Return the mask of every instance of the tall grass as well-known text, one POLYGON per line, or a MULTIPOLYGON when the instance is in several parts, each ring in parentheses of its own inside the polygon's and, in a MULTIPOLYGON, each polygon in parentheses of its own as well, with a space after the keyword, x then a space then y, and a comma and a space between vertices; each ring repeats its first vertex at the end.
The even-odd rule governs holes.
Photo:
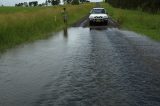
POLYGON ((138 32, 139 33, 146 35, 153 39, 160 41, 160 15, 159 13, 155 14, 151 14, 146 12, 142 12, 141 9, 137 10, 130 10, 117 8, 113 8, 113 7, 106 3, 103 3, 105 4, 101 4, 107 9, 109 13, 112 17, 113 19, 117 20, 117 21, 120 25, 123 28, 138 32))
MULTIPOLYGON (((47 37, 48 34, 47 33, 54 31, 56 31, 64 27, 64 25, 62 15, 62 11, 64 6, 56 6, 52 7, 41 7, 33 8, 13 7, 1 7, 0 10, 0 51, 4 50, 7 48, 9 48, 27 41, 32 41, 36 39, 39 39, 47 37)), ((86 15, 90 9, 95 5, 93 4, 82 4, 80 5, 68 5, 66 6, 68 14, 69 19, 68 22, 69 25, 73 24, 75 22, 86 15)))

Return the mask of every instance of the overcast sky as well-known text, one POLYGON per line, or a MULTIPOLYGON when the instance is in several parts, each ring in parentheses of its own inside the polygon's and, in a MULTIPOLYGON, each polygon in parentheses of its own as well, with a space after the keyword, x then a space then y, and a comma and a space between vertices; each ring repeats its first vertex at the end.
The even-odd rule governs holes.
MULTIPOLYGON (((0 5, 4 4, 2 5, 12 6, 16 4, 16 3, 25 2, 34 1, 38 1, 38 3, 41 3, 47 1, 45 0, 0 0, 0 5)), ((99 1, 103 1, 101 0, 89 0, 93 2, 99 1)))

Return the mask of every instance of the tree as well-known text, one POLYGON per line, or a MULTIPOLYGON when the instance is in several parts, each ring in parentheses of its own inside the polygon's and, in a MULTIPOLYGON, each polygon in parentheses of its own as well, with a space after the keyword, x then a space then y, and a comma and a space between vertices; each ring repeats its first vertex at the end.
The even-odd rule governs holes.
POLYGON ((29 2, 29 6, 38 6, 38 1, 32 1, 34 2, 29 2))
POLYGON ((63 0, 64 4, 67 4, 67 0, 63 0))
POLYGON ((72 0, 66 0, 68 4, 72 2, 72 0))
POLYGON ((74 5, 79 5, 79 0, 73 0, 71 3, 74 5))
POLYGON ((82 3, 87 1, 85 0, 80 0, 81 3, 82 1, 82 3))
POLYGON ((104 0, 107 2, 111 4, 112 6, 117 7, 123 8, 134 9, 140 8, 144 11, 148 11, 149 12, 156 13, 159 9, 160 11, 160 0, 104 0))
POLYGON ((60 1, 61 0, 51 0, 51 4, 54 5, 59 5, 60 1))
POLYGON ((45 5, 48 5, 48 0, 46 0, 45 3, 45 5))
POLYGON ((48 0, 48 3, 51 3, 51 0, 48 0))

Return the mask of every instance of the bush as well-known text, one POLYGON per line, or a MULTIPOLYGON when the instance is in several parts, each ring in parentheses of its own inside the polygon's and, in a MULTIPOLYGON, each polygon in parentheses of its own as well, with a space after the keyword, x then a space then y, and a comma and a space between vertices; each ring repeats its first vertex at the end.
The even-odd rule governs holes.
POLYGON ((73 0, 72 3, 72 5, 79 5, 79 0, 73 0))
POLYGON ((160 10, 160 0, 106 0, 106 2, 110 3, 112 6, 122 8, 133 9, 142 8, 143 11, 147 11, 153 13, 157 13, 158 10, 160 10))

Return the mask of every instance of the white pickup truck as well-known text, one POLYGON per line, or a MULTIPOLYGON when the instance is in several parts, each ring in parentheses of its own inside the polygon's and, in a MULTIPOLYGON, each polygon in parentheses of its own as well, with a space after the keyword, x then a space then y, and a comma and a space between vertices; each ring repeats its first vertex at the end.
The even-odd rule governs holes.
POLYGON ((90 25, 94 25, 96 23, 102 23, 106 25, 108 24, 108 15, 105 9, 103 8, 93 8, 90 12, 89 19, 89 23, 90 25))

